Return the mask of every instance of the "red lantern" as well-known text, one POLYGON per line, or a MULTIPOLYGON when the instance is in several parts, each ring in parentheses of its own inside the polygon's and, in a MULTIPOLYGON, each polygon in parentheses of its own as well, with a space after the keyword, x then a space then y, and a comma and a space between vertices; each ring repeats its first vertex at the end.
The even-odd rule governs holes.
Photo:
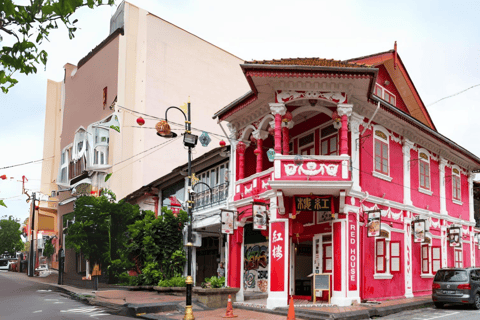
POLYGON ((261 230, 261 234, 268 239, 269 235, 269 231, 267 230, 261 230))
POLYGON ((240 141, 237 145, 237 151, 238 153, 243 154, 245 153, 246 147, 245 143, 242 141, 240 141))
POLYGON ((39 210, 39 206, 35 206, 35 210, 39 210))
POLYGON ((166 120, 162 120, 158 122, 155 127, 157 131, 157 133, 161 136, 169 136, 171 133, 171 129, 167 121, 166 120))
POLYGON ((293 118, 293 116, 291 112, 287 111, 283 117, 282 116, 282 121, 286 123, 290 122, 293 118))
POLYGON ((303 233, 304 229, 304 225, 298 222, 294 222, 292 228, 293 234, 295 234, 297 238, 298 237, 303 233))
POLYGON ((145 124, 145 120, 141 117, 139 117, 138 119, 137 117, 137 121, 136 119, 138 125, 143 126, 145 124))
POLYGON ((6 175, 2 175, 1 177, 0 175, 0 179, 5 180, 7 179, 7 176, 6 175))
POLYGON ((220 147, 222 147, 222 148, 226 146, 226 142, 223 140, 222 139, 219 143, 220 147))

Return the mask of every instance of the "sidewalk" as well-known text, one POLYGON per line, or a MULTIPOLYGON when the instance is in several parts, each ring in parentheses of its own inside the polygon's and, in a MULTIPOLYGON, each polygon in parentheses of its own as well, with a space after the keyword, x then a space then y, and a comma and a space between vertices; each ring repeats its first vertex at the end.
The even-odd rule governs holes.
MULTIPOLYGON (((119 314, 148 319, 158 319, 171 320, 184 318, 185 297, 162 294, 152 291, 134 291, 127 288, 113 285, 102 284, 97 292, 86 288, 83 284, 81 289, 71 284, 57 285, 58 274, 54 273, 44 278, 36 277, 29 277, 24 273, 7 272, 0 275, 20 280, 27 280, 47 284, 67 293, 71 296, 92 305, 101 306, 115 311, 119 314)), ((299 320, 304 319, 339 319, 352 320, 369 319, 373 317, 380 317, 412 309, 432 306, 433 302, 429 296, 402 299, 362 304, 347 307, 327 306, 315 306, 309 307, 299 306, 295 307, 296 318, 299 320)), ((266 320, 285 320, 288 313, 288 308, 278 308, 274 310, 244 306, 238 306, 234 303, 234 314, 241 320, 259 319, 266 320)), ((225 308, 212 310, 194 301, 193 310, 196 319, 221 319, 225 314, 225 308)))

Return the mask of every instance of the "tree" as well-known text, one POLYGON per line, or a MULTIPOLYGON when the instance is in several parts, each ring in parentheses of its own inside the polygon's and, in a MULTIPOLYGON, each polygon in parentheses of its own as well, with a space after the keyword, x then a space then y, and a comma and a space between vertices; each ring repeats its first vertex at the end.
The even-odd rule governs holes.
POLYGON ((140 210, 138 206, 130 204, 123 200, 117 203, 115 201, 115 196, 112 192, 108 191, 99 197, 83 196, 77 199, 75 203, 75 210, 64 218, 75 222, 66 229, 66 247, 75 249, 77 253, 82 252, 87 260, 91 261, 92 263, 109 264, 111 260, 116 259, 120 256, 122 251, 125 249, 127 226, 135 221, 140 214, 140 210))
POLYGON ((24 246, 20 236, 22 233, 20 229, 20 224, 14 220, 13 216, 11 216, 7 219, 0 220, 0 253, 4 253, 6 251, 11 255, 15 255, 16 252, 23 250, 24 246))
POLYGON ((17 71, 26 75, 37 72, 37 66, 42 64, 46 66, 48 55, 45 50, 38 50, 44 40, 48 40, 49 33, 63 24, 67 27, 69 38, 73 39, 76 29, 77 19, 71 21, 71 16, 78 8, 86 6, 92 9, 105 4, 113 5, 115 0, 30 0, 30 5, 15 5, 12 0, 0 0, 0 41, 2 41, 2 35, 15 38, 13 46, 3 46, 0 50, 0 87, 4 93, 18 82, 13 76, 17 71))
POLYGON ((48 258, 53 254, 55 249, 52 243, 52 239, 50 239, 46 241, 45 246, 43 252, 43 256, 47 257, 48 258))

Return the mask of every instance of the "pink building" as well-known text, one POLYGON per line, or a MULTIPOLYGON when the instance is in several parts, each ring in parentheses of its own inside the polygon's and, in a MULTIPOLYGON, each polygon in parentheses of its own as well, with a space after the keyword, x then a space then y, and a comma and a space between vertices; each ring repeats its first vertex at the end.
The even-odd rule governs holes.
POLYGON ((263 292, 268 295, 267 308, 287 306, 289 297, 310 299, 313 293, 312 274, 323 276, 318 278, 330 280, 330 291, 315 292, 316 298, 326 300, 330 294, 332 304, 344 306, 363 299, 378 300, 431 294, 432 279, 439 268, 480 266, 480 252, 476 236, 473 202, 473 171, 480 169, 480 158, 438 133, 397 52, 393 50, 346 61, 325 60, 316 58, 245 62, 241 66, 251 90, 215 114, 220 123, 226 122, 231 132, 232 154, 229 168, 237 174, 232 205, 236 211, 236 226, 228 241, 227 280, 229 286, 240 288, 236 301, 242 301, 249 292, 263 292))

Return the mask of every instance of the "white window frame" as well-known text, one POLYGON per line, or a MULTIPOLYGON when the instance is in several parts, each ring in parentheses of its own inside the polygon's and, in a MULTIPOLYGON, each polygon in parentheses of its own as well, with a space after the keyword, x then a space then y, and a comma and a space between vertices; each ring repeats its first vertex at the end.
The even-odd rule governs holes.
MULTIPOLYGON (((333 125, 333 121, 328 121, 328 122, 319 127, 319 137, 318 135, 319 143, 319 154, 322 155, 323 155, 322 151, 322 140, 327 139, 331 139, 334 135, 336 138, 336 153, 334 154, 330 154, 328 155, 334 156, 339 154, 339 130, 337 129, 336 128, 337 132, 336 133, 332 133, 328 135, 325 136, 325 137, 321 135, 322 130, 332 125, 333 125)), ((330 152, 330 150, 327 151, 330 152)))
POLYGON ((427 232, 425 235, 425 239, 427 238, 431 241, 428 243, 420 243, 420 273, 422 278, 432 278, 435 276, 432 272, 433 268, 432 255, 432 250, 433 238, 431 234, 427 232), (427 256, 427 262, 428 272, 424 272, 423 264, 424 258, 424 248, 426 248, 427 256))
POLYGON ((88 135, 87 131, 82 125, 75 133, 74 138, 73 149, 73 153, 71 157, 72 160, 77 160, 79 159, 86 153, 88 141, 87 136, 88 135), (82 148, 78 151, 78 146, 79 142, 83 142, 82 148))
POLYGON ((418 149, 418 168, 419 180, 418 178, 419 184, 418 191, 425 194, 432 196, 433 194, 432 188, 431 169, 431 157, 430 152, 423 148, 418 149), (429 178, 428 188, 425 188, 421 186, 421 166, 422 162, 428 165, 428 180, 429 178), (421 158, 421 154, 425 155, 428 158, 426 159, 422 157, 421 158))
MULTIPOLYGON (((376 83, 376 86, 378 86, 382 91, 380 98, 381 98, 385 101, 394 106, 396 106, 397 99, 395 95, 393 93, 382 86, 380 84, 376 83), (385 92, 386 92, 390 95, 394 97, 395 101, 396 102, 392 104, 391 102, 386 100, 385 97, 385 92)), ((376 92, 376 87, 375 88, 374 93, 377 97, 378 96, 376 92)))
POLYGON ((93 133, 92 134, 93 138, 92 139, 93 143, 92 154, 92 166, 99 167, 109 166, 109 160, 108 162, 109 152, 109 140, 110 138, 109 129, 97 126, 93 126, 92 129, 93 133), (106 138, 106 142, 101 141, 102 138, 106 138), (102 154, 104 161, 102 162, 100 161, 102 154), (101 133, 106 133, 106 135, 102 135, 101 133), (99 141, 97 143, 97 137, 99 141))
POLYGON ((389 232, 387 237, 375 237, 374 240, 375 263, 374 264, 374 279, 393 279, 393 274, 391 273, 390 262, 390 246, 392 230, 386 224, 382 223, 381 226, 381 230, 389 232), (384 267, 385 273, 377 273, 377 240, 384 240, 385 245, 383 249, 384 249, 385 253, 385 263, 384 267))
POLYGON ((372 129, 373 141, 372 156, 373 154, 373 168, 372 175, 377 178, 385 180, 391 182, 393 178, 391 176, 391 169, 390 162, 391 164, 390 147, 389 143, 390 139, 390 133, 383 127, 378 125, 374 125, 372 129), (376 169, 376 142, 377 140, 381 142, 386 143, 387 147, 387 154, 388 158, 387 165, 388 174, 387 175, 382 172, 378 172, 376 169), (377 136, 377 131, 381 132, 386 136, 386 140, 379 136, 377 136))
POLYGON ((464 261, 463 260, 463 248, 454 248, 454 267, 457 268, 463 268, 464 261), (460 258, 459 262, 460 260, 460 265, 457 265, 457 252, 458 254, 459 252, 461 260, 460 258))
POLYGON ((69 164, 71 160, 71 156, 73 145, 74 144, 70 144, 67 146, 62 150, 60 164, 59 170, 57 178, 57 184, 67 186, 69 186, 69 181, 68 177, 69 175, 69 164), (66 173, 65 176, 65 181, 61 179, 62 177, 62 171, 64 168, 66 173))
POLYGON ((452 199, 453 203, 460 205, 463 205, 462 198, 462 188, 461 184, 462 184, 461 174, 461 170, 457 165, 453 165, 451 170, 452 182, 452 199), (454 189, 456 193, 455 182, 455 178, 458 178, 459 186, 459 196, 456 198, 454 195, 454 189), (454 172, 455 170, 459 173, 454 172))

